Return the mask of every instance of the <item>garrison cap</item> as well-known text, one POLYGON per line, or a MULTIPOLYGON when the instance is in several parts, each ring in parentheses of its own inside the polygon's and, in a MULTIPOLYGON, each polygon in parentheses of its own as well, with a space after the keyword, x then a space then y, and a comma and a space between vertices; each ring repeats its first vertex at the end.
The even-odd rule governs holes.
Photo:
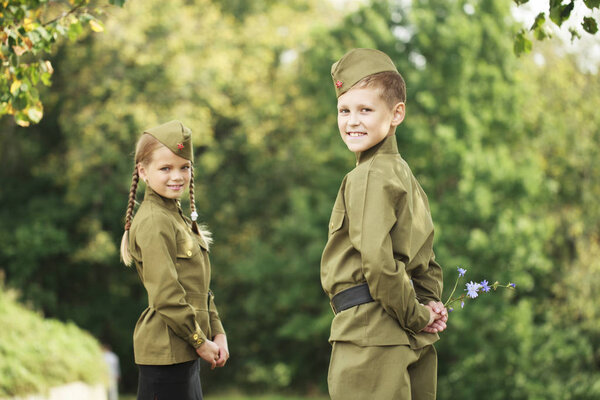
POLYGON ((332 65, 331 73, 335 88, 337 97, 342 95, 358 82, 367 76, 386 71, 391 71, 398 72, 392 60, 384 53, 378 50, 365 48, 355 48, 346 53, 342 58, 332 65))
POLYGON ((143 132, 151 135, 177 155, 193 162, 193 152, 191 138, 191 130, 183 125, 183 123, 177 120, 173 120, 164 124, 146 130, 143 132))

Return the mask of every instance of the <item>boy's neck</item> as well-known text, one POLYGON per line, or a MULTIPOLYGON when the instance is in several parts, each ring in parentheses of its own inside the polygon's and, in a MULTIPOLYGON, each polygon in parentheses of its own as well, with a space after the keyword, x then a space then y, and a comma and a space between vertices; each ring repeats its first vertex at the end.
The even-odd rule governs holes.
POLYGON ((391 134, 383 139, 383 140, 370 148, 362 152, 355 153, 357 158, 356 164, 357 166, 371 159, 376 153, 385 154, 394 154, 399 153, 396 139, 395 134, 391 134))

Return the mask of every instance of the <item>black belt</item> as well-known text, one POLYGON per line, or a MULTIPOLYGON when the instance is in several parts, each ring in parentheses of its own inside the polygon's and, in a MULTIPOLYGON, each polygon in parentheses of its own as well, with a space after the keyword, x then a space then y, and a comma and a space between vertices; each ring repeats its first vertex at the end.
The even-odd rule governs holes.
POLYGON ((342 311, 361 304, 373 302, 374 300, 370 294, 368 284, 364 283, 344 290, 336 294, 331 300, 331 305, 334 312, 336 314, 342 311))

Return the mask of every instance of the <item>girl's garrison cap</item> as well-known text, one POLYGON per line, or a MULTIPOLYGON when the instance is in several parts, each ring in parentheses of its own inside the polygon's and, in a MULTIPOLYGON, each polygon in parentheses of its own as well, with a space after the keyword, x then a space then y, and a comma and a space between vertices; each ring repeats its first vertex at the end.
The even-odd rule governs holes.
POLYGON ((177 120, 173 120, 161 125, 146 130, 143 132, 151 135, 177 155, 193 162, 193 152, 191 138, 191 130, 183 125, 183 123, 177 120))
POLYGON ((358 82, 367 76, 386 71, 391 71, 398 72, 392 60, 384 53, 378 50, 365 48, 355 48, 346 53, 341 59, 332 65, 331 73, 335 88, 337 97, 342 95, 358 82))

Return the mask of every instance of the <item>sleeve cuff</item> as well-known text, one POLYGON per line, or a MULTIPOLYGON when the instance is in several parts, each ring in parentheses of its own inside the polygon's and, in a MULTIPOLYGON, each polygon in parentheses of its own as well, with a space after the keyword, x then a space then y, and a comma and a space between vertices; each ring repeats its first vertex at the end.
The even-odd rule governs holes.
POLYGON ((196 328, 195 332, 188 336, 187 341, 195 348, 199 348, 207 339, 206 335, 202 331, 199 326, 197 322, 195 322, 195 328, 196 328))
POLYGON ((428 325, 429 319, 429 310, 423 305, 421 304, 417 305, 417 306, 419 310, 419 314, 414 323, 410 328, 411 329, 411 333, 415 334, 420 332, 421 331, 428 325))

